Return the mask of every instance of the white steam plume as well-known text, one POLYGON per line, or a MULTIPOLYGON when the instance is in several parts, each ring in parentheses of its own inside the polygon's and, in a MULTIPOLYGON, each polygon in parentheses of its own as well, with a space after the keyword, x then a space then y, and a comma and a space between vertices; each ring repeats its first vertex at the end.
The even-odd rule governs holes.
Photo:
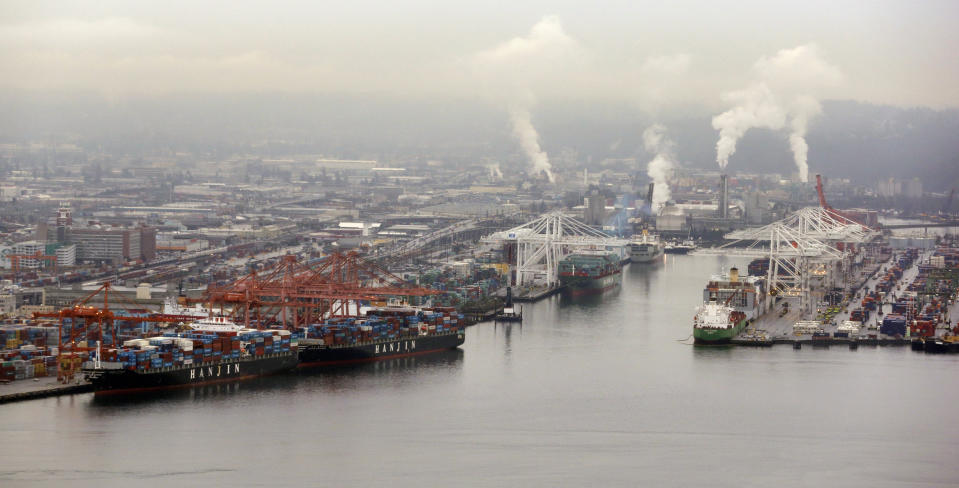
POLYGON ((551 183, 555 180, 547 153, 541 149, 538 133, 532 123, 530 112, 534 98, 532 86, 537 83, 550 82, 556 79, 555 72, 557 67, 562 65, 580 51, 578 43, 566 34, 559 19, 554 16, 547 16, 533 26, 527 36, 517 37, 477 54, 473 61, 475 68, 486 78, 487 86, 493 96, 501 99, 507 105, 513 133, 529 161, 533 175, 538 176, 545 173, 551 183))
POLYGON ((816 95, 824 89, 840 83, 843 76, 839 70, 826 62, 820 57, 814 43, 790 49, 781 50, 773 57, 764 57, 757 61, 753 68, 756 80, 745 90, 727 93, 722 98, 734 104, 733 108, 713 118, 712 126, 721 132, 717 144, 717 162, 721 169, 725 169, 731 156, 735 153, 737 141, 751 128, 783 129, 788 121, 790 130, 789 141, 800 180, 804 182, 808 181, 808 145, 805 139, 810 121, 821 112, 821 106, 816 95))
POLYGON ((495 163, 487 166, 487 168, 489 171, 489 175, 491 179, 503 179, 503 174, 500 167, 499 163, 495 163))
POLYGON ((652 210, 655 214, 671 197, 671 193, 668 182, 675 164, 674 143, 666 134, 666 128, 660 124, 654 124, 646 129, 643 133, 644 148, 649 152, 655 154, 654 158, 648 163, 647 173, 654 183, 652 210))
POLYGON ((809 121, 821 112, 821 105, 816 99, 806 96, 800 96, 795 99, 791 108, 792 118, 790 123, 791 127, 791 133, 789 137, 789 141, 799 176, 800 181, 807 182, 809 170, 808 165, 808 145, 805 138, 808 127, 809 121))
POLYGON ((540 147, 538 134, 531 121, 531 116, 528 108, 524 105, 515 105, 510 108, 510 116, 513 133, 519 142, 523 150, 526 154, 532 166, 533 177, 537 177, 544 173, 550 182, 554 182, 554 176, 547 155, 540 147))
POLYGON ((751 128, 767 128, 775 130, 781 129, 785 122, 785 114, 777 101, 765 83, 756 83, 746 89, 727 93, 723 95, 723 100, 736 104, 733 108, 712 118, 712 127, 720 131, 720 135, 717 145, 717 161, 721 169, 725 170, 730 157, 735 153, 738 140, 751 128))

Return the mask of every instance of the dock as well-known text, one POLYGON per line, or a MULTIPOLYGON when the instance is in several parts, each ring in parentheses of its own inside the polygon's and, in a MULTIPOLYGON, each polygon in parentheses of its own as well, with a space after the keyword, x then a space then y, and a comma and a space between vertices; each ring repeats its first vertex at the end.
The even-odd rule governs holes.
POLYGON ((558 293, 564 289, 564 286, 555 286, 551 287, 539 286, 534 287, 525 287, 517 288, 516 294, 513 297, 513 301, 518 302, 534 302, 548 297, 558 293))
POLYGON ((28 380, 22 380, 0 385, 0 404, 29 400, 48 397, 81 393, 92 392, 93 388, 92 384, 85 382, 74 384, 65 385, 58 382, 56 377, 45 377, 41 378, 36 378, 36 381, 28 380))
MULTIPOLYGON (((907 346, 911 344, 911 337, 891 337, 878 333, 881 316, 875 312, 868 322, 863 323, 858 336, 850 337, 834 337, 836 330, 844 321, 849 320, 851 311, 856 308, 865 286, 872 291, 883 277, 879 271, 892 265, 893 257, 884 261, 861 270, 851 281, 855 284, 852 302, 846 301, 839 305, 840 311, 830 322, 820 325, 822 331, 828 333, 829 337, 814 337, 810 334, 794 334, 793 325, 802 320, 810 320, 801 316, 798 298, 785 297, 775 302, 774 307, 747 326, 744 331, 732 340, 732 344, 742 346, 765 347, 783 344, 792 346, 798 350, 806 346, 815 347, 848 347, 855 350, 859 345, 874 346, 907 346), (788 312, 783 313, 783 305, 788 302, 788 312)), ((904 287, 913 281, 919 273, 918 264, 931 256, 931 251, 924 251, 913 265, 904 270, 899 283, 904 287)), ((878 306, 884 315, 891 312, 892 304, 884 302, 878 306)), ((959 303, 953 303, 950 308, 950 316, 955 317, 959 310, 959 303)))

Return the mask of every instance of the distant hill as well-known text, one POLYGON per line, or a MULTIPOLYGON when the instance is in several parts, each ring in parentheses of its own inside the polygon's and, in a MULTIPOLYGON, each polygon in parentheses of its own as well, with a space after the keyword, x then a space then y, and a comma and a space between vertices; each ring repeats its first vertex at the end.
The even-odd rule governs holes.
MULTIPOLYGON (((375 95, 279 95, 170 96, 149 100, 107 101, 95 96, 30 97, 7 94, 0 97, 0 142, 75 140, 85 147, 102 149, 115 154, 152 155, 186 151, 213 156, 247 153, 275 156, 310 152, 350 158, 405 159, 422 157, 472 162, 484 157, 516 158, 520 150, 511 136, 506 112, 473 99, 399 99, 375 95)), ((886 177, 920 177, 929 190, 940 191, 959 185, 959 109, 939 110, 870 105, 851 101, 827 101, 821 116, 812 123, 808 137, 810 170, 869 184, 886 177)), ((677 154, 684 167, 715 168, 716 131, 711 127, 712 112, 690 106, 654 121, 627 103, 596 103, 588 101, 543 102, 533 108, 533 121, 540 132, 542 146, 551 154, 574 152, 581 161, 633 157, 643 162, 650 157, 642 147, 641 132, 652 122, 664 123, 676 143, 677 154)), ((730 162, 729 171, 792 173, 794 167, 785 134, 755 129, 746 134, 730 162)))
MULTIPOLYGON (((940 191, 959 185, 959 110, 908 109, 846 101, 828 101, 823 103, 823 114, 812 123, 808 137, 810 174, 820 172, 833 177, 849 178, 860 183, 871 183, 886 177, 908 178, 919 177, 929 190, 940 191)), ((639 157, 642 161, 651 157, 642 147, 640 132, 652 122, 621 108, 591 114, 579 107, 572 111, 568 108, 554 108, 538 114, 547 149, 557 150, 566 146, 594 156, 594 160, 605 157, 639 157)), ((793 173, 795 167, 785 133, 761 129, 748 132, 738 145, 737 153, 730 160, 728 171, 793 173)), ((667 116, 658 121, 667 126, 669 133, 676 143, 677 157, 685 167, 715 169, 715 145, 718 133, 711 126, 712 114, 667 116)))

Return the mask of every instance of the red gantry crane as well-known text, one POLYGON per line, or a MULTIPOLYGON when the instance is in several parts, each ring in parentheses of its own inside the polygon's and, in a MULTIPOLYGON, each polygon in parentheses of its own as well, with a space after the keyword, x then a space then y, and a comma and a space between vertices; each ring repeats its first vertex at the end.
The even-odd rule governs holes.
POLYGON ((69 382, 79 370, 83 362, 89 358, 89 353, 96 350, 98 344, 109 347, 119 347, 119 323, 178 323, 192 321, 195 317, 164 314, 155 314, 133 311, 138 307, 121 295, 115 293, 113 297, 125 302, 130 308, 122 307, 123 313, 116 313, 110 309, 111 286, 110 282, 105 282, 97 289, 68 307, 55 312, 34 312, 34 318, 55 318, 58 322, 58 381, 69 382), (102 293, 102 307, 94 305, 94 299, 102 293))
POLYGON ((821 174, 816 174, 816 185, 820 206, 836 219, 842 221, 848 221, 849 223, 858 224, 867 229, 877 230, 879 229, 873 229, 868 225, 860 221, 854 216, 846 212, 835 209, 829 205, 825 199, 821 174))
POLYGON ((202 301, 208 303, 210 309, 231 317, 236 322, 252 328, 279 326, 296 329, 330 317, 359 315, 361 302, 380 300, 389 297, 411 297, 432 295, 438 292, 411 284, 374 263, 362 260, 357 252, 331 253, 319 266, 312 267, 301 264, 294 255, 284 256, 273 270, 262 273, 252 272, 228 285, 220 287, 209 287, 202 301))

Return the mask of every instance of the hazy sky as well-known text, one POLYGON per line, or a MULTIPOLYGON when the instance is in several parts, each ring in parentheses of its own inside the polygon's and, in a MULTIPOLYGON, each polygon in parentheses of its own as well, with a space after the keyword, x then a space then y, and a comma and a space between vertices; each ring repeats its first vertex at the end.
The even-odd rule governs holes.
POLYGON ((401 95, 483 97, 519 79, 539 97, 620 99, 651 107, 695 103, 724 108, 723 94, 749 85, 757 76, 757 62, 784 49, 813 44, 818 55, 841 74, 841 82, 827 84, 816 96, 909 106, 959 107, 959 28, 959 1, 760 1, 584 2, 580 1, 476 2, 434 1, 266 2, 85 2, 5 1, 0 6, 0 89, 39 92, 94 92, 113 97, 205 92, 371 92, 401 95), (525 59, 491 69, 484 62, 499 49, 525 49, 525 59), (539 32, 530 29, 550 18, 539 32))

